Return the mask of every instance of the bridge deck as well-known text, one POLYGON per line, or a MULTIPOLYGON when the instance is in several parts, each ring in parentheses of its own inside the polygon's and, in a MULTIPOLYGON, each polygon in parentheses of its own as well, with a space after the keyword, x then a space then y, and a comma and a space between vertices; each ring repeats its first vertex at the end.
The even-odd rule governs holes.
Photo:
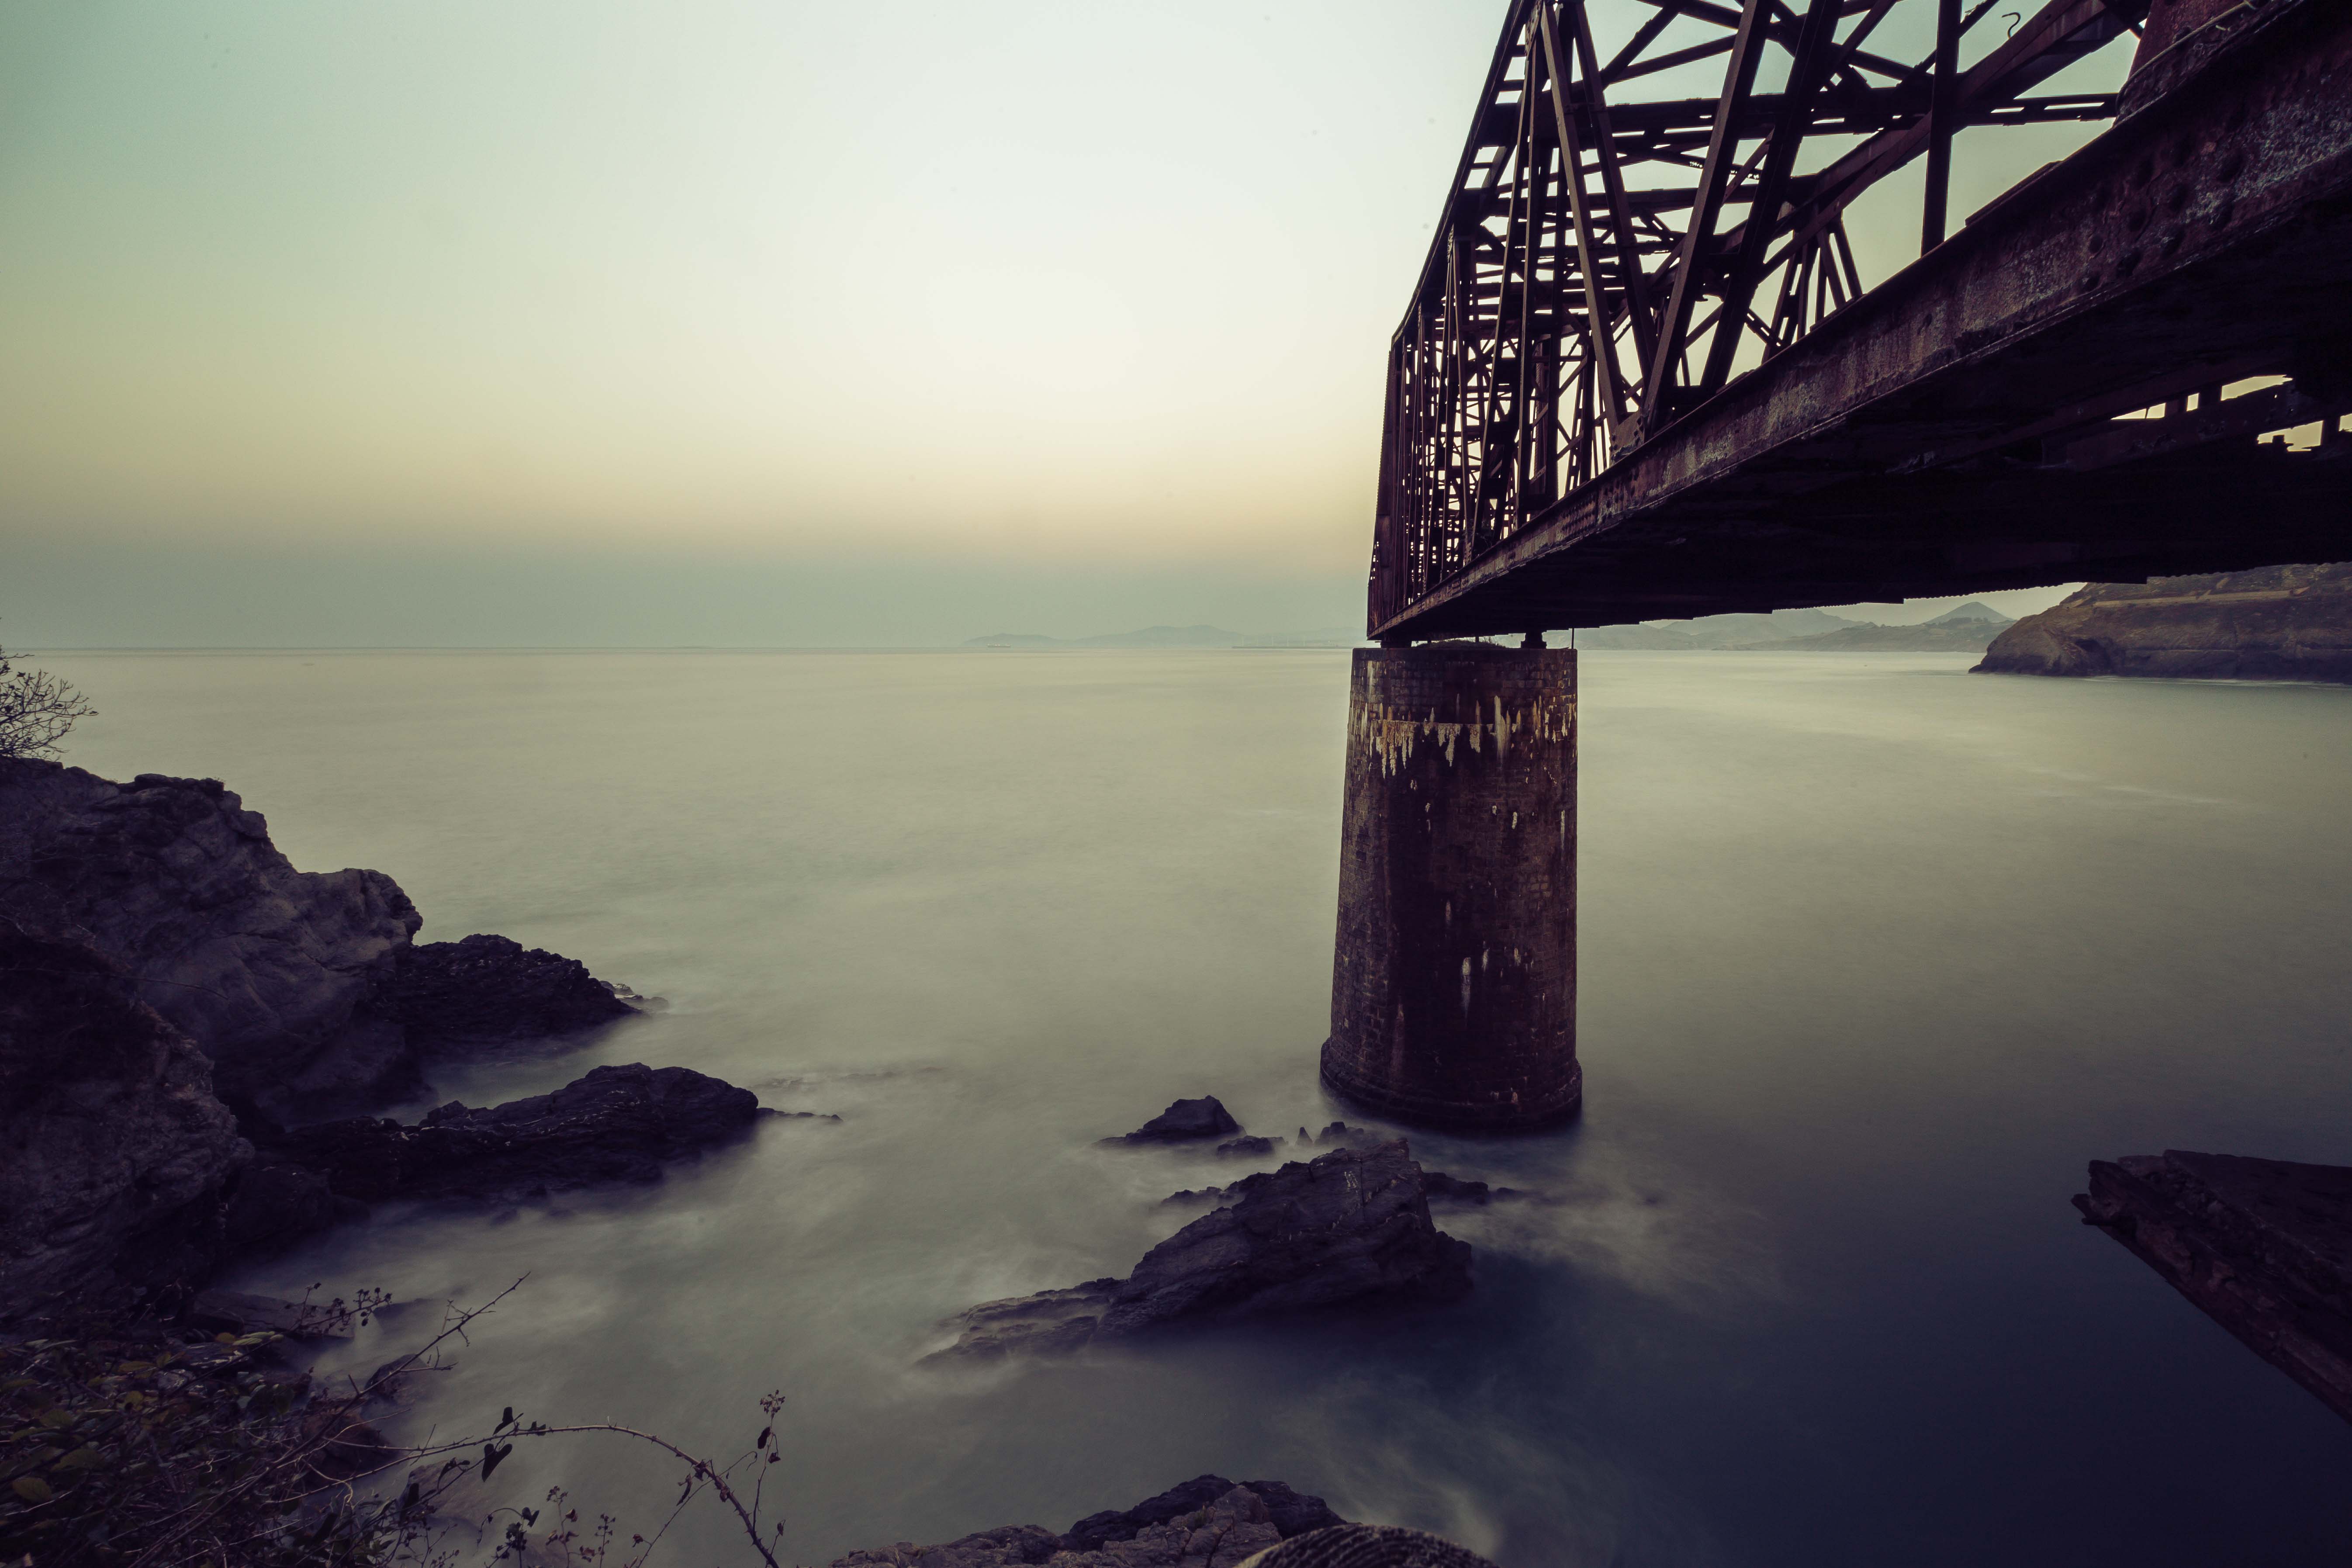
POLYGON ((2095 142, 2013 190, 1916 262, 1827 319, 1811 333, 1674 420, 1371 630, 1391 642, 2024 586, 2071 579, 2119 580, 2352 555, 2352 437, 2336 436, 2334 416, 2352 410, 2352 6, 2340 0, 2271 0, 2218 49, 2155 62, 2126 88, 2124 118, 2095 142), (2256 442, 2259 434, 2326 418, 2329 439, 2310 451, 2256 442), (2269 374, 2293 381, 2223 400, 2221 385, 2269 374), (2160 418, 2117 417, 2168 403, 2160 418))

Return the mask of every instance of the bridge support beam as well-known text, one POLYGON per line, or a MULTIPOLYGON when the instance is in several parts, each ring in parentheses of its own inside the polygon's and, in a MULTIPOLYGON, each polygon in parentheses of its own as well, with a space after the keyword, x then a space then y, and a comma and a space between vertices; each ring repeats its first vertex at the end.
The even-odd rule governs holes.
POLYGON ((1321 1056, 1324 1080, 1334 1092, 1371 1110, 1409 1123, 1500 1131, 1563 1120, 1580 1101, 1581 1073, 1575 1056, 1576 655, 1530 640, 1526 649, 1465 641, 1358 650, 1352 674, 1331 1031, 1321 1056))

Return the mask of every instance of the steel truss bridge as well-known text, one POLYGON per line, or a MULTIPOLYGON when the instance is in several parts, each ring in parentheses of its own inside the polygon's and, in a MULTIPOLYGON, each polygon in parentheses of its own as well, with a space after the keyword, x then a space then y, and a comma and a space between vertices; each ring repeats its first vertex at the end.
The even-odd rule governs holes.
POLYGON ((1512 0, 1443 216, 1391 349, 1368 621, 1385 643, 2341 558, 2352 552, 2352 442, 2337 427, 2352 405, 2352 0, 1512 0), (1972 150, 2005 127, 2088 119, 2114 123, 1958 225, 1947 219, 1956 135, 1972 150), (1875 284, 1862 276, 1847 226, 1859 198, 1923 159, 1920 258, 1875 284), (2119 94, 2040 91, 2060 70, 2131 32, 2133 68, 2119 94), (1722 61, 1714 98, 1644 97, 1643 88, 1722 61), (1925 58, 1905 60, 1882 41, 1909 26, 1925 58), (1634 30, 1603 48, 1592 13, 1634 30), (2279 433, 2318 424, 2325 439, 2287 443, 2279 433))

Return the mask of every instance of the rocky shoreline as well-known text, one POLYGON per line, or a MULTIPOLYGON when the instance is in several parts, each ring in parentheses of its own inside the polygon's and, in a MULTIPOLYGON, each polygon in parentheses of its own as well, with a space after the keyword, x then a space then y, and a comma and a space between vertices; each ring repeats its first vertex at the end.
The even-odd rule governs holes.
POLYGON ((951 1321, 959 1338, 940 1357, 992 1357, 1013 1353, 1067 1353, 1093 1342, 1145 1334, 1183 1322, 1230 1321, 1376 1301, 1444 1301, 1469 1290, 1471 1247, 1435 1230, 1423 1191, 1424 1174, 1402 1138, 1364 1150, 1346 1148, 1247 1178, 1234 1189, 1237 1200, 1190 1223, 1147 1253, 1130 1274, 978 1305, 951 1321))
MULTIPOLYGON (((265 821, 217 782, 143 774, 123 785, 51 763, 0 759, 0 1331, 76 1319, 135 1324, 175 1378, 225 1379, 223 1398, 268 1385, 301 1415, 310 1376, 270 1345, 347 1333, 351 1312, 205 1289, 234 1262, 295 1247, 391 1199, 509 1205, 583 1185, 659 1181, 667 1166, 745 1136, 767 1112, 752 1092, 678 1066, 602 1065, 558 1089, 485 1109, 446 1103, 410 1124, 379 1113, 421 1091, 429 1062, 516 1045, 574 1046, 662 1005, 564 957, 492 934, 418 945, 419 914, 392 878, 373 870, 300 873, 270 844, 265 821)), ((1429 1203, 1513 1195, 1421 1168, 1405 1141, 1337 1123, 1297 1140, 1304 1158, 1181 1198, 1215 1205, 1147 1253, 1128 1276, 971 1308, 946 1358, 1062 1351, 1186 1325, 1454 1299, 1471 1288, 1471 1247, 1433 1226, 1429 1203)), ((1492 1567, 1415 1531, 1345 1524, 1324 1502, 1276 1481, 1202 1476, 1129 1509, 1088 1515, 1063 1532, 1011 1525, 937 1545, 854 1552, 835 1567, 982 1568, 1049 1563, 1069 1568, 1322 1568, 1334 1563, 1492 1567)), ((1183 1100, 1108 1145, 1139 1152, 1210 1144, 1223 1159, 1268 1157, 1287 1140, 1250 1135, 1215 1098, 1183 1100)), ((318 1449, 334 1476, 376 1474, 402 1456, 355 1413, 384 1392, 381 1374, 351 1400, 317 1407, 346 1423, 318 1449)))
POLYGON ((1487 1561, 1436 1537, 1410 1530, 1354 1524, 1341 1520, 1319 1498, 1302 1495, 1280 1481, 1255 1480, 1238 1483, 1206 1474, 1125 1510, 1091 1515, 1058 1534, 1036 1524, 1003 1526, 925 1547, 903 1542, 889 1547, 855 1551, 835 1561, 829 1568, 1000 1568, 1040 1564, 1054 1568, 1494 1568, 1487 1561))
POLYGON ((2236 573, 2151 579, 2144 584, 2089 584, 2051 609, 2019 620, 1995 638, 1974 672, 2083 677, 2097 676, 2352 683, 2352 563, 2276 566, 2236 573))
POLYGON ((446 1104, 412 1128, 369 1113, 415 1096, 434 1058, 524 1042, 574 1045, 663 1004, 593 976, 578 962, 493 934, 415 944, 421 917, 393 879, 378 871, 298 872, 270 843, 265 820, 216 782, 143 774, 123 785, 55 763, 0 758, 0 1323, 71 1292, 193 1290, 230 1262, 286 1248, 390 1196, 510 1201, 585 1184, 658 1180, 663 1166, 741 1135, 760 1113, 755 1095, 682 1068, 604 1066, 555 1092, 483 1110, 446 1104))

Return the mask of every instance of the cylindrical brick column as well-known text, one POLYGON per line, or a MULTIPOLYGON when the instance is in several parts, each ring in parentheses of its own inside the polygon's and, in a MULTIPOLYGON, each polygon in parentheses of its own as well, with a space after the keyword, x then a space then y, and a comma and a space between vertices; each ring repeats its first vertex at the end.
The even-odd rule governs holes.
POLYGON ((1509 1130, 1563 1119, 1578 1107, 1582 1077, 1575 1055, 1576 652, 1454 642, 1357 651, 1352 673, 1331 1034, 1322 1051, 1323 1079, 1336 1093, 1392 1119, 1428 1125, 1509 1130))

